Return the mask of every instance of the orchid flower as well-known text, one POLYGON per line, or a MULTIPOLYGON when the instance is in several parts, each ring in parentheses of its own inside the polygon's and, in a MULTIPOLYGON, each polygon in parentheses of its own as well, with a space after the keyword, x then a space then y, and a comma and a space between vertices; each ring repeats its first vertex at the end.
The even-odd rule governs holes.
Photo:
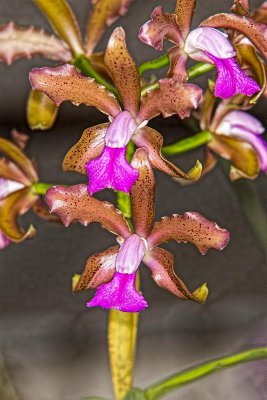
POLYGON ((11 132, 12 141, 0 137, 0 173, 0 250, 12 243, 18 243, 24 241, 25 239, 34 237, 36 232, 32 225, 25 231, 18 223, 17 218, 32 209, 37 216, 44 220, 52 222, 59 222, 59 218, 49 213, 43 201, 42 197, 36 194, 34 187, 38 182, 38 177, 35 164, 24 154, 23 150, 27 143, 29 137, 23 133, 13 129, 11 132))
MULTIPOLYGON (((267 33, 266 16, 266 1, 253 13, 249 14, 249 5, 248 1, 239 1, 237 0, 231 10, 236 14, 221 13, 213 15, 202 22, 200 26, 203 27, 207 27, 225 29, 232 35, 232 32, 239 33, 240 42, 253 45, 262 56, 267 60, 267 46, 266 37, 267 33)), ((235 38, 234 43, 236 44, 237 40, 235 38)))
POLYGON ((13 136, 16 140, 16 144, 4 138, 0 137, 0 153, 4 155, 0 159, 0 250, 7 246, 12 242, 20 242, 35 235, 35 230, 32 225, 25 231, 17 224, 17 217, 27 212, 38 201, 39 197, 32 192, 31 188, 33 183, 38 182, 38 177, 33 163, 25 155, 20 147, 24 146, 25 135, 19 133, 15 131, 13 136))
POLYGON ((265 41, 264 31, 262 23, 266 25, 267 20, 266 15, 266 2, 262 3, 254 12, 250 11, 249 3, 248 0, 235 0, 231 10, 237 16, 233 16, 230 14, 223 14, 222 19, 228 16, 230 21, 233 17, 236 22, 234 29, 230 29, 226 26, 229 39, 233 46, 236 52, 236 58, 243 71, 257 82, 262 89, 249 99, 244 97, 243 101, 249 105, 254 104, 264 93, 266 85, 266 76, 265 65, 259 53, 262 52, 264 56, 264 48, 263 44, 265 41), (264 40, 260 45, 253 43, 257 36, 264 40), (247 24, 246 29, 238 29, 238 25, 242 22, 247 24))
MULTIPOLYGON (((201 172, 201 166, 198 162, 187 175, 160 155, 163 139, 159 132, 146 126, 148 120, 159 114, 160 111, 156 104, 151 104, 145 100, 139 105, 141 85, 137 68, 127 49, 125 41, 125 34, 122 28, 116 28, 111 36, 105 54, 105 62, 109 70, 120 96, 124 108, 123 112, 115 96, 94 80, 78 73, 75 67, 67 64, 61 67, 53 68, 46 67, 33 69, 29 76, 33 88, 45 92, 57 105, 66 100, 70 100, 76 105, 83 103, 89 106, 93 105, 109 116, 111 123, 101 124, 85 130, 81 138, 66 155, 63 164, 63 169, 75 171, 81 173, 88 173, 89 177, 88 192, 92 194, 107 187, 128 193, 138 177, 138 172, 126 161, 126 147, 131 139, 136 146, 147 149, 151 163, 156 168, 172 176, 182 179, 198 179, 201 172)), ((165 107, 167 116, 175 113, 175 104, 166 99, 165 107)), ((185 103, 187 99, 178 99, 177 107, 185 103)))
MULTIPOLYGON (((125 15, 132 0, 97 0, 91 0, 92 6, 92 10, 88 18, 86 34, 83 42, 77 19, 67 0, 34 0, 50 23, 56 35, 51 34, 35 27, 22 27, 18 26, 12 21, 0 26, 0 61, 10 65, 16 60, 25 57, 29 59, 36 55, 40 55, 47 59, 62 63, 71 62, 78 56, 85 54, 98 72, 105 76, 108 74, 103 61, 103 53, 92 53, 102 36, 106 27, 111 25, 121 16, 125 15)), ((44 130, 52 127, 55 121, 58 109, 52 101, 43 93, 31 91, 28 99, 27 110, 27 116, 28 122, 31 128, 44 130)))
POLYGON ((187 56, 195 60, 215 64, 218 72, 215 88, 215 96, 223 98, 228 98, 238 93, 240 93, 250 96, 259 91, 260 87, 256 82, 245 74, 238 65, 235 59, 236 53, 233 47, 227 38, 227 35, 216 29, 207 26, 194 29, 190 31, 191 21, 195 6, 196 0, 177 0, 176 5, 176 14, 163 13, 163 7, 157 7, 153 12, 150 20, 143 25, 140 30, 139 35, 140 40, 158 50, 162 50, 164 38, 170 41, 176 45, 169 50, 170 63, 169 76, 179 81, 185 82, 187 78, 185 67, 187 56))
POLYGON ((214 223, 209 221, 196 212, 188 212, 183 215, 173 215, 169 217, 164 217, 161 221, 154 224, 154 174, 145 149, 138 149, 133 157, 132 165, 138 172, 138 178, 131 190, 131 195, 134 231, 132 231, 123 215, 110 203, 101 201, 90 196, 85 185, 77 185, 69 188, 56 186, 48 190, 46 198, 50 211, 57 214, 61 219, 65 226, 76 220, 85 226, 92 222, 99 222, 106 229, 118 236, 117 240, 119 244, 89 258, 84 271, 79 279, 75 279, 74 291, 77 292, 84 289, 92 288, 97 289, 95 296, 86 306, 90 307, 99 306, 103 308, 113 308, 127 312, 138 312, 147 307, 147 302, 135 287, 135 277, 141 261, 151 270, 153 278, 157 285, 166 289, 181 299, 189 299, 199 302, 204 302, 208 293, 205 283, 192 293, 175 273, 173 269, 174 257, 170 252, 157 246, 172 239, 178 242, 192 242, 199 250, 201 254, 205 254, 211 247, 221 251, 229 241, 229 233, 214 223))
POLYGON ((258 175, 260 170, 267 173, 267 144, 261 137, 265 130, 261 122, 247 112, 241 109, 247 109, 246 102, 242 99, 223 100, 218 105, 213 94, 213 85, 211 81, 209 87, 203 97, 203 101, 200 108, 200 126, 202 130, 211 132, 211 139, 207 145, 211 152, 207 150, 207 156, 204 164, 203 175, 215 166, 217 161, 213 154, 215 153, 233 163, 230 170, 230 180, 236 180, 242 178, 255 179, 258 175))
POLYGON ((247 155, 247 157, 232 166, 230 174, 231 179, 233 180, 245 177, 253 179, 257 176, 260 170, 267 173, 267 143, 259 136, 265 132, 264 126, 256 118, 244 111, 234 110, 225 115, 215 129, 214 139, 209 143, 209 147, 223 157, 227 159, 232 159, 235 163, 235 156, 240 157, 247 155), (237 150, 238 154, 235 154, 237 150))

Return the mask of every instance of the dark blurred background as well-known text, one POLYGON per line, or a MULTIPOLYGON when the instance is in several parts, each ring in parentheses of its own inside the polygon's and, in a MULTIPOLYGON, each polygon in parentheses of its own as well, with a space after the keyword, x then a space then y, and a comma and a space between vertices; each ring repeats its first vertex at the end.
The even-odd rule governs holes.
MULTIPOLYGON (((217 168, 196 185, 182 187, 163 174, 156 172, 156 217, 188 211, 197 211, 230 231, 232 241, 222 253, 212 250, 205 256, 201 256, 193 245, 171 243, 166 247, 174 252, 177 272, 191 289, 206 281, 210 290, 208 301, 203 305, 180 301, 155 285, 145 267, 141 267, 142 289, 150 307, 140 315, 140 323, 134 385, 142 387, 179 370, 205 360, 267 343, 267 283, 266 247, 260 243, 242 209, 237 191, 221 168, 217 168)), ((88 310, 85 305, 94 292, 73 295, 71 291, 71 279, 74 273, 81 273, 88 257, 115 243, 115 237, 94 224, 86 228, 78 224, 71 225, 68 229, 41 221, 30 212, 23 219, 22 224, 34 223, 38 233, 35 240, 12 246, 0 253, 0 345, 9 375, 21 400, 77 400, 87 395, 97 394, 111 397, 112 393, 106 342, 107 312, 99 309, 88 310)), ((18 60, 10 68, 0 63, 0 135, 7 137, 13 126, 31 135, 31 139, 26 152, 37 161, 41 181, 60 183, 73 183, 86 182, 86 178, 77 174, 61 172, 61 164, 64 154, 78 140, 84 128, 106 121, 106 116, 92 108, 62 104, 55 127, 47 132, 30 132, 25 117, 25 107, 30 86, 27 73, 34 67, 53 64, 38 57, 28 60, 18 60)), ((223 372, 191 385, 171 395, 166 399, 195 400, 266 400, 267 395, 260 391, 267 378, 266 364, 258 362, 223 372)), ((130 8, 130 12, 107 30, 96 50, 103 50, 114 27, 120 25, 126 29, 129 49, 138 64, 161 54, 137 40, 138 28, 148 19, 155 6, 163 4, 166 11, 174 11, 175 1, 134 0, 130 8)), ((14 19, 19 25, 32 25, 52 31, 50 26, 31 0, 0 0, 0 24, 14 19)), ((164 135, 166 144, 184 137, 190 132, 187 122, 174 117, 166 120, 158 117, 150 124, 164 135)), ((199 0, 194 20, 194 26, 213 13, 228 11, 232 1, 199 0)), ((90 5, 90 0, 69 0, 84 34, 90 5)), ((262 205, 266 208, 267 190, 267 178, 261 175, 257 180, 248 184, 249 189, 258 193, 262 205)), ((203 148, 173 159, 182 169, 189 169, 197 158, 203 159, 203 148)), ((252 112, 266 125, 266 103, 261 101, 252 112)), ((109 190, 98 194, 98 198, 116 200, 109 190)), ((259 6, 262 1, 251 1, 252 8, 259 6)), ((206 78, 199 81, 202 86, 206 78)))

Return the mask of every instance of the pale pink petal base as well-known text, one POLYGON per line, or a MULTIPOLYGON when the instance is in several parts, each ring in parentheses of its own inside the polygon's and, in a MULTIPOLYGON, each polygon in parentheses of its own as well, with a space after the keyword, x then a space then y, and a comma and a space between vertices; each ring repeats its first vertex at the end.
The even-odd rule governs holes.
POLYGON ((11 241, 3 234, 4 233, 0 231, 0 250, 4 249, 5 248, 11 244, 11 241))
POLYGON ((98 287, 98 288, 94 297, 91 301, 87 303, 87 307, 100 307, 106 309, 116 309, 120 311, 127 312, 139 312, 145 309, 148 305, 142 295, 136 290, 135 285, 135 279, 136 273, 130 274, 126 274, 115 272, 113 279, 109 282, 98 287))
POLYGON ((0 199, 3 199, 14 192, 23 188, 24 186, 22 183, 13 181, 8 179, 0 178, 0 199))
POLYGON ((126 159, 126 146, 119 148, 115 148, 106 146, 100 156, 95 159, 88 162, 86 169, 89 179, 88 190, 90 195, 106 188, 112 188, 115 190, 122 191, 128 194, 138 177, 138 171, 131 166, 126 159))
POLYGON ((218 75, 215 86, 215 96, 223 99, 229 98, 236 94, 242 94, 246 95, 251 96, 260 90, 259 85, 252 79, 246 75, 243 71, 238 65, 234 58, 220 59, 207 52, 206 53, 209 57, 215 64, 218 71, 218 75))

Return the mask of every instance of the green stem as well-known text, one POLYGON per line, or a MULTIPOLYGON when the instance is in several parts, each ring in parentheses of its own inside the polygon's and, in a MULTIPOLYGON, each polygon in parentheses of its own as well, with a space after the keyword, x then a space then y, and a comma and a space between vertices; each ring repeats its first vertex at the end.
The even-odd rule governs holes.
POLYGON ((47 191, 50 187, 55 186, 55 184, 51 184, 47 183, 37 182, 38 183, 33 183, 31 189, 32 189, 32 193, 36 195, 45 195, 47 191))
POLYGON ((162 151, 165 156, 170 156, 183 153, 184 152, 191 150, 208 143, 211 139, 212 137, 210 132, 208 131, 202 131, 192 136, 179 141, 163 148, 162 151))
POLYGON ((117 89, 102 77, 94 68, 89 60, 86 56, 82 54, 75 57, 73 61, 73 64, 81 70, 86 76, 94 78, 98 83, 104 86, 118 98, 119 98, 119 95, 117 89))
POLYGON ((263 359, 267 359, 267 347, 263 347, 261 348, 257 348, 246 351, 229 356, 220 358, 216 360, 210 361, 185 370, 177 374, 175 374, 149 387, 145 391, 145 396, 147 400, 153 400, 158 399, 162 397, 168 393, 194 381, 213 373, 221 370, 227 368, 246 362, 254 361, 263 359))
POLYGON ((215 65, 214 64, 204 63, 198 63, 188 69, 188 79, 191 80, 196 78, 208 72, 212 71, 215 67, 215 65))
POLYGON ((165 67, 169 65, 169 58, 168 54, 165 54, 160 57, 149 61, 147 61, 140 65, 138 69, 140 75, 142 75, 145 71, 149 70, 160 69, 165 67))

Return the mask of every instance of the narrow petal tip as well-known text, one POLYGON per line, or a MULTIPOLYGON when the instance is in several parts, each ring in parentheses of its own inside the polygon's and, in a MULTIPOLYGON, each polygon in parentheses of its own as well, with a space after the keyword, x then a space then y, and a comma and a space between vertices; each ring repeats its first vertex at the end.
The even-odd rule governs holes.
POLYGON ((201 286, 194 291, 193 294, 200 303, 205 303, 206 300, 208 296, 209 292, 206 282, 204 282, 201 286))
POLYGON ((76 287, 81 277, 81 275, 79 274, 74 274, 72 278, 72 291, 74 292, 76 291, 76 287))

